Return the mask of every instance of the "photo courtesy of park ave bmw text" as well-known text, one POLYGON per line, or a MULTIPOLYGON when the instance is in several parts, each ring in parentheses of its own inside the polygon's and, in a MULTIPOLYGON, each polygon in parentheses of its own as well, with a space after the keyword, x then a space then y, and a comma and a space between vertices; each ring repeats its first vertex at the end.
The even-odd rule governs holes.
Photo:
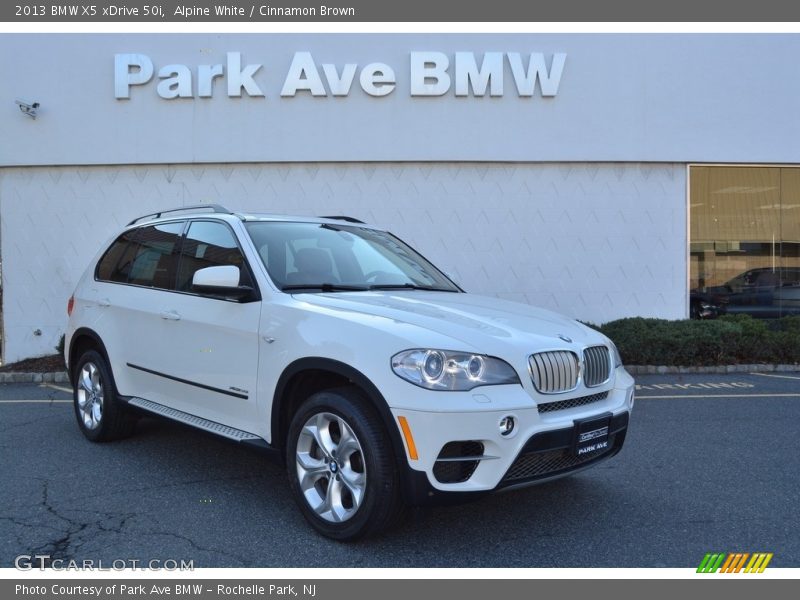
POLYGON ((120 226, 145 213, 188 204, 219 203, 236 210, 307 215, 344 214, 391 231, 421 251, 469 291, 544 307, 580 320, 600 323, 628 316, 686 318, 724 291, 728 310, 774 317, 800 312, 800 121, 796 117, 800 80, 795 76, 800 37, 780 34, 345 34, 156 34, 68 35, 4 34, 0 40, 0 139, 0 198, 2 281, 2 362, 50 354, 65 329, 65 303, 90 259, 120 226), (736 292, 756 288, 769 294, 769 301, 736 292), (762 279, 778 276, 782 281, 769 287, 762 279))

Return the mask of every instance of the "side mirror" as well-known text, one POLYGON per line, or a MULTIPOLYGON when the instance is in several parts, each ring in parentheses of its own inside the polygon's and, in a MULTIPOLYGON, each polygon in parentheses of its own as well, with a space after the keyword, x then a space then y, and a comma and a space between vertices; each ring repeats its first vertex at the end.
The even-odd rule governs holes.
POLYGON ((249 286, 239 286, 240 272, 238 267, 231 265, 206 267, 195 272, 192 281, 192 289, 198 293, 209 294, 239 300, 243 300, 253 295, 253 288, 249 286))

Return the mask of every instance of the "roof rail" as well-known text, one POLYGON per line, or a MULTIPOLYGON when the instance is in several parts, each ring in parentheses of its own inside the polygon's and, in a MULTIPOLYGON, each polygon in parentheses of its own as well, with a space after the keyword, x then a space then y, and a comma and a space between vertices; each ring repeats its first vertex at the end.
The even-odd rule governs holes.
POLYGON ((173 209, 165 210, 154 213, 147 214, 134 219, 127 224, 129 226, 146 219, 151 218, 157 219, 168 213, 192 210, 203 210, 214 213, 233 214, 233 212, 218 204, 200 204, 181 207, 173 209))
POLYGON ((356 218, 348 216, 340 215, 336 215, 334 216, 320 216, 319 218, 329 219, 334 220, 339 220, 354 223, 361 224, 365 224, 365 222, 356 218))

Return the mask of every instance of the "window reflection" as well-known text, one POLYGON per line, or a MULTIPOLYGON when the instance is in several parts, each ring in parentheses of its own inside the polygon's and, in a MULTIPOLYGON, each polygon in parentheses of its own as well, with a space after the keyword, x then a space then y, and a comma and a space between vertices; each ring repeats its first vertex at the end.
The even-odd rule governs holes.
POLYGON ((791 314, 800 314, 800 168, 756 167, 691 167, 690 174, 690 303, 692 318, 712 318, 725 313, 732 314, 743 313, 762 318, 777 318, 791 314))

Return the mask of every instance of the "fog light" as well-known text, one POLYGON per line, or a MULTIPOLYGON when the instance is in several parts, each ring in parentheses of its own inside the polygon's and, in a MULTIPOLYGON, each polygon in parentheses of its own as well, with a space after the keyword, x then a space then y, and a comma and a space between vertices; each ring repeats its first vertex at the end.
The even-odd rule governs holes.
POLYGON ((509 436, 514 431, 515 425, 515 420, 513 416, 505 416, 500 420, 499 424, 500 434, 503 436, 509 436))

